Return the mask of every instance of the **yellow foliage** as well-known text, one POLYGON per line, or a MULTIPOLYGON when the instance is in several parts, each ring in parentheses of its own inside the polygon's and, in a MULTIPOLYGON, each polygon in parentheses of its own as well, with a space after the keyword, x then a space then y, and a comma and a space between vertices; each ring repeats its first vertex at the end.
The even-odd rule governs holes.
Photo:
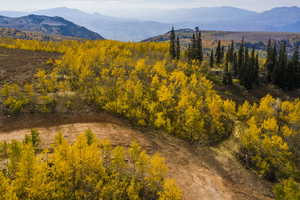
POLYGON ((13 48, 20 48, 32 50, 43 50, 59 52, 65 54, 54 62, 54 67, 49 71, 41 70, 36 73, 36 80, 32 85, 18 88, 15 96, 10 92, 5 92, 0 98, 5 104, 6 112, 17 113, 26 110, 38 112, 48 112, 58 110, 60 105, 65 105, 66 109, 72 109, 79 103, 83 104, 94 105, 98 108, 119 114, 143 126, 149 126, 161 128, 168 132, 193 142, 214 142, 219 141, 231 134, 235 110, 233 102, 222 100, 213 89, 213 84, 199 70, 199 65, 187 63, 181 60, 174 62, 168 56, 168 43, 126 43, 114 41, 88 41, 44 42, 16 40, 9 40, 1 45, 13 48), (72 94, 73 98, 69 98, 67 94, 72 94))
MULTIPOLYGON (((112 148, 107 142, 98 141, 90 130, 84 134, 80 135, 74 143, 70 144, 64 140, 61 134, 57 135, 53 154, 46 150, 40 154, 35 154, 34 148, 29 144, 21 144, 19 158, 14 166, 4 166, 6 173, 0 172, 0 190, 1 200, 34 199, 45 199, 49 200, 62 199, 75 200, 79 199, 94 200, 103 199, 107 200, 112 199, 128 199, 132 200, 147 199, 155 199, 162 198, 166 200, 182 199, 181 192, 173 180, 166 179, 167 171, 167 167, 164 159, 157 154, 153 156, 148 156, 137 143, 133 143, 129 149, 118 147, 112 148)), ((7 158, 10 160, 16 157, 12 154, 7 158)))

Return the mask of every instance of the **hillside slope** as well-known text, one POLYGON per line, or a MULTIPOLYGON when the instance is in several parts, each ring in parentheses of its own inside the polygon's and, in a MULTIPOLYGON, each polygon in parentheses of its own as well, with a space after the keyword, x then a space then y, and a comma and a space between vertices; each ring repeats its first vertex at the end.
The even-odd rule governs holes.
POLYGON ((36 15, 29 15, 27 16, 15 18, 0 16, 0 27, 5 28, 11 28, 20 30, 24 31, 39 32, 49 35, 59 35, 71 37, 75 37, 94 40, 100 39, 104 39, 103 37, 96 33, 89 30, 84 27, 79 26, 75 24, 60 17, 52 17, 36 15))
MULTIPOLYGON (((225 40, 232 41, 230 40, 239 41, 244 37, 245 40, 249 42, 256 42, 260 41, 263 42, 267 42, 271 37, 271 39, 280 41, 281 40, 287 40, 296 41, 300 40, 300 33, 275 32, 244 32, 222 31, 215 31, 205 30, 200 32, 202 32, 203 39, 208 40, 225 40)), ((180 38, 185 39, 191 39, 194 32, 194 30, 192 29, 179 29, 175 31, 177 32, 176 33, 180 38)), ((169 40, 170 32, 167 32, 167 33, 149 38, 144 40, 145 42, 152 41, 156 42, 167 41, 169 40)))
POLYGON ((0 37, 3 38, 23 39, 28 40, 50 41, 54 41, 71 40, 80 40, 80 38, 64 36, 60 35, 49 35, 39 32, 37 32, 23 31, 12 28, 0 28, 0 37))
POLYGON ((83 113, 74 115, 59 114, 53 115, 24 115, 16 119, 0 116, 0 141, 16 139, 17 140, 23 139, 25 135, 29 133, 32 128, 36 129, 41 133, 42 141, 48 141, 42 145, 48 146, 53 142, 54 136, 58 131, 62 132, 68 140, 73 141, 79 134, 88 129, 92 130, 100 139, 108 139, 115 145, 129 146, 132 141, 138 141, 147 152, 151 154, 158 152, 167 159, 167 162, 170 169, 170 176, 175 179, 184 192, 184 200, 197 200, 199 199, 212 200, 220 199, 225 200, 267 200, 271 199, 270 185, 259 179, 253 174, 245 169, 237 162, 228 149, 231 144, 224 144, 216 148, 200 147, 193 147, 187 143, 162 133, 157 133, 152 131, 140 130, 140 131, 128 126, 128 122, 121 120, 106 113, 83 113))

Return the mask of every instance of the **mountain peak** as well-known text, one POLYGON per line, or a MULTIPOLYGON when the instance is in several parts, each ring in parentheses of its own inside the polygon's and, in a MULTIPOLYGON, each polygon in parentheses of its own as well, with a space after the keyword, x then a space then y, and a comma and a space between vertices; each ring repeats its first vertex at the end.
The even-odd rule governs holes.
POLYGON ((5 28, 12 28, 17 29, 22 31, 41 32, 48 35, 59 35, 93 40, 100 39, 104 39, 102 36, 83 27, 77 25, 61 17, 52 17, 41 15, 31 14, 23 17, 13 18, 5 17, 7 18, 0 18, 0 27, 5 28))

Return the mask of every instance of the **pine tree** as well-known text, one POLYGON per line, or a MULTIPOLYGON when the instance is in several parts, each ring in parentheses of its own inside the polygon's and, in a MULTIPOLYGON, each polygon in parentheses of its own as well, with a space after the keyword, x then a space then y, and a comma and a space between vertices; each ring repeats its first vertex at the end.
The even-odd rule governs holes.
POLYGON ((258 79, 258 72, 259 66, 258 59, 258 55, 256 55, 254 47, 251 53, 251 55, 249 55, 249 51, 247 47, 245 47, 244 58, 243 65, 242 65, 239 78, 241 83, 244 87, 248 89, 252 89, 254 84, 257 83, 258 79))
POLYGON ((242 71, 244 65, 245 57, 245 52, 244 41, 244 37, 241 42, 240 47, 238 52, 237 63, 237 71, 238 71, 237 75, 240 79, 242 71))
POLYGON ((170 33, 170 47, 169 52, 172 59, 175 59, 176 57, 176 37, 174 27, 172 27, 172 29, 170 33))
POLYGON ((179 37, 177 37, 176 44, 176 58, 179 60, 181 56, 181 48, 180 41, 179 37))
POLYGON ((234 59, 233 61, 234 57, 234 42, 233 39, 229 48, 228 53, 229 58, 228 58, 231 63, 233 63, 234 59))
POLYGON ((200 32, 198 27, 197 26, 194 35, 193 33, 191 44, 188 55, 190 61, 191 60, 196 60, 200 62, 204 61, 203 60, 203 53, 202 40, 202 36, 201 32, 200 32))
POLYGON ((214 67, 214 51, 215 50, 211 49, 210 58, 210 67, 214 67))
POLYGON ((233 56, 233 61, 232 65, 233 69, 233 74, 236 78, 238 75, 239 71, 238 70, 238 66, 237 53, 234 53, 233 56))
POLYGON ((225 47, 223 45, 221 48, 221 62, 223 62, 225 55, 225 47))
POLYGON ((198 48, 197 51, 197 57, 200 62, 204 61, 203 60, 203 53, 202 38, 202 34, 199 30, 197 40, 198 47, 197 45, 198 48))
POLYGON ((299 52, 298 47, 296 47, 293 55, 291 60, 288 63, 288 65, 285 73, 285 77, 286 87, 288 90, 292 90, 296 88, 297 88, 298 82, 297 84, 298 78, 300 78, 298 73, 299 73, 297 68, 299 67, 299 52))
POLYGON ((192 56, 193 52, 192 46, 193 45, 189 44, 188 43, 187 54, 188 61, 192 61, 193 60, 192 56))
POLYGON ((222 62, 222 51, 221 42, 219 39, 218 44, 216 51, 216 56, 215 54, 216 60, 216 64, 221 64, 222 62))
POLYGON ((251 89, 252 88, 251 79, 251 60, 249 56, 249 51, 247 47, 246 46, 244 54, 244 58, 243 65, 241 67, 240 78, 241 84, 247 88, 247 89, 251 89))
POLYGON ((226 61, 223 74, 223 84, 226 85, 232 85, 232 75, 230 71, 229 70, 229 66, 227 65, 229 65, 226 61))
POLYGON ((265 64, 265 68, 267 76, 267 82, 271 82, 272 78, 273 71, 275 67, 277 60, 277 51, 276 44, 275 42, 273 47, 272 45, 272 41, 273 40, 269 39, 267 49, 267 59, 265 64))
POLYGON ((283 88, 287 87, 286 80, 288 78, 286 72, 288 61, 286 50, 286 43, 283 41, 282 40, 280 47, 279 55, 278 60, 278 61, 276 64, 272 74, 272 80, 274 84, 282 88, 283 88))
POLYGON ((294 74, 295 84, 294 82, 295 88, 300 88, 300 69, 299 54, 299 46, 296 46, 292 59, 292 62, 291 60, 293 67, 294 65, 294 74))
POLYGON ((259 56, 260 55, 256 54, 255 63, 254 78, 255 83, 258 85, 259 85, 259 67, 260 69, 259 64, 259 56))
POLYGON ((258 72, 259 68, 258 59, 258 55, 256 55, 255 48, 253 48, 251 54, 249 69, 250 78, 249 83, 249 85, 250 83, 252 88, 253 86, 253 85, 258 83, 258 72))

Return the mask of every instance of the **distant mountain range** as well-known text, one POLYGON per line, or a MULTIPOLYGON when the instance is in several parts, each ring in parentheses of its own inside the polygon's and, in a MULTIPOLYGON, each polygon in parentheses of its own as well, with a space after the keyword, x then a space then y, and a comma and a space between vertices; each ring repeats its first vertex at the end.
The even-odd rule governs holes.
POLYGON ((108 39, 126 41, 139 41, 149 37, 163 33, 171 29, 171 25, 166 24, 152 21, 145 21, 133 19, 120 18, 102 15, 97 13, 90 14, 77 9, 73 9, 61 7, 62 8, 56 8, 44 10, 40 10, 32 12, 0 11, 0 15, 8 16, 13 17, 18 17, 30 14, 42 15, 51 16, 59 16, 78 24, 98 33, 102 36, 108 39))
POLYGON ((0 15, 16 17, 32 14, 51 16, 59 16, 78 24, 98 33, 108 39, 127 41, 129 40, 138 41, 167 32, 173 24, 177 29, 186 28, 191 28, 198 26, 203 30, 238 31, 282 32, 300 32, 300 7, 279 7, 261 13, 232 7, 214 7, 206 8, 202 8, 163 10, 154 10, 149 9, 149 12, 139 13, 140 14, 129 13, 124 17, 117 17, 105 16, 98 13, 90 14, 77 9, 63 8, 56 8, 31 12, 26 12, 6 11, 0 12, 0 15), (128 17, 135 17, 140 19, 131 19, 128 17))
POLYGON ((102 36, 85 28, 86 27, 79 26, 69 21, 68 21, 61 17, 53 17, 37 15, 31 15, 20 17, 8 17, 0 16, 0 27, 5 28, 9 28, 16 29, 22 31, 39 32, 48 35, 58 35, 70 37, 74 37, 93 40, 104 39, 102 36))

